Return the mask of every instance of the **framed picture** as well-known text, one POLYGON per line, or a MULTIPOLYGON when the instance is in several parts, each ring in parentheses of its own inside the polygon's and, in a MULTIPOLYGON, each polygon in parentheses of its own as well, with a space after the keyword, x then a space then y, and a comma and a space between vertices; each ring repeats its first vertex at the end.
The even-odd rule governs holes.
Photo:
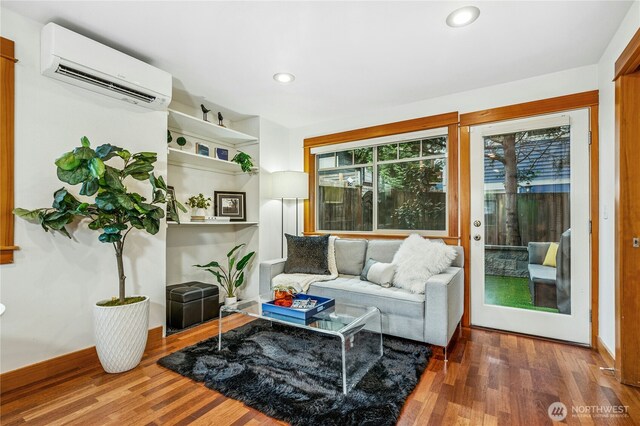
POLYGON ((229 153, 228 149, 220 148, 216 148, 216 157, 221 160, 228 161, 229 159, 229 153))
POLYGON ((209 157, 210 153, 209 148, 207 145, 199 144, 201 143, 196 143, 196 154, 209 157))
POLYGON ((246 192, 216 191, 214 191, 215 207, 215 216, 229 217, 231 221, 246 221, 246 192))
POLYGON ((173 186, 167 186, 167 193, 166 197, 167 203, 167 220, 176 222, 180 223, 179 217, 177 209, 176 200, 175 190, 173 186))

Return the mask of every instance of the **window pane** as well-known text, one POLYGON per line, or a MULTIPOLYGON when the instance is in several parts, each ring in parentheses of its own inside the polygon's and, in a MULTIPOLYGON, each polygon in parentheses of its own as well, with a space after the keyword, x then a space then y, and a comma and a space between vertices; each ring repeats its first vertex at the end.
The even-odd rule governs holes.
POLYGON ((569 267, 572 254, 570 241, 572 188, 571 183, 571 126, 561 126, 548 128, 527 130, 504 134, 488 135, 484 137, 485 261, 485 287, 484 300, 486 304, 565 314, 571 314, 571 272, 569 267), (551 243, 559 244, 557 255, 558 268, 553 287, 557 292, 551 298, 539 297, 541 284, 529 280, 530 270, 543 262, 547 246, 551 243), (541 256, 528 257, 530 243, 543 250, 541 256), (536 297, 530 297, 530 284, 535 291, 536 297), (512 297, 519 292, 525 296, 512 297))
POLYGON ((440 136, 422 140, 422 156, 438 155, 442 154, 446 154, 447 150, 446 148, 447 140, 447 136, 440 136))
POLYGON ((397 144, 391 144, 389 145, 382 145, 377 147, 378 161, 382 161, 397 160, 397 144))
POLYGON ((357 167, 318 172, 318 220, 317 229, 321 230, 372 231, 373 215, 373 184, 372 180, 373 172, 373 167, 357 167))
POLYGON ((318 167, 319 169, 336 167, 335 160, 335 153, 329 153, 325 154, 319 154, 318 157, 318 167))
POLYGON ((354 164, 371 164, 373 161, 373 147, 368 147, 366 148, 359 148, 354 150, 354 164))
POLYGON ((446 163, 445 158, 444 159, 430 160, 380 165, 378 169, 378 229, 423 230, 446 230, 446 193, 443 180, 446 163))
POLYGON ((399 143, 399 156, 401 159, 406 158, 416 158, 420 156, 420 141, 410 141, 412 142, 399 143))
POLYGON ((353 151, 343 151, 341 152, 337 152, 336 155, 337 155, 338 167, 343 166, 349 166, 353 164, 353 151))

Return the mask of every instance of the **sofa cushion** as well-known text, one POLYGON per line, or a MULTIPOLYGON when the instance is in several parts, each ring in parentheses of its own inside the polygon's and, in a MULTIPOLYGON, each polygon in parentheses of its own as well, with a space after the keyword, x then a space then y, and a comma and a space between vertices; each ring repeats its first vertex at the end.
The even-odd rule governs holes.
POLYGON ((391 263, 384 263, 376 261, 372 259, 368 259, 360 275, 360 279, 363 281, 368 281, 383 287, 391 287, 393 281, 393 277, 395 273, 395 265, 391 263))
POLYGON ((354 275, 359 275, 363 269, 367 247, 367 240, 361 239, 344 239, 338 238, 335 242, 335 249, 337 268, 339 274, 354 275))
POLYGON ((393 262, 396 266, 396 274, 394 278, 394 286, 406 289, 414 293, 421 293, 425 291, 425 284, 428 279, 433 276, 440 273, 450 266, 456 256, 456 252, 452 247, 440 242, 432 242, 417 234, 412 234, 402 242, 402 244, 394 256, 393 262))
POLYGON ((395 254, 400 246, 404 240, 369 240, 367 249, 366 259, 372 259, 380 262, 387 263, 391 263, 395 254))
POLYGON ((543 266, 556 267, 556 258, 558 250, 559 245, 556 243, 550 243, 549 248, 546 254, 543 262, 543 266))
POLYGON ((284 272, 287 274, 297 273, 321 275, 330 275, 328 253, 330 235, 326 235, 317 237, 302 237, 285 234, 287 241, 287 249, 288 257, 285 263, 284 272))
POLYGON ((313 283, 310 287, 308 294, 316 294, 322 296, 334 298, 340 302, 349 303, 365 306, 374 306, 380 309, 381 313, 392 313, 412 317, 420 318, 424 317, 424 303, 425 299, 424 294, 414 294, 402 289, 392 287, 385 288, 367 281, 362 281, 357 277, 346 277, 342 276, 334 280, 313 283))
POLYGON ((556 281, 556 268, 535 264, 529 264, 528 267, 531 280, 539 282, 542 282, 554 284, 556 281))

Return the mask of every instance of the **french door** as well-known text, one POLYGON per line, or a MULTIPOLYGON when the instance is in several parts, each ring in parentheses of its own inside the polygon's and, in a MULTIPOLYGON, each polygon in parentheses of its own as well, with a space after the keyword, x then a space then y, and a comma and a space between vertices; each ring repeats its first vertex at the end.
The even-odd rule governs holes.
POLYGON ((589 169, 589 115, 587 109, 471 127, 471 323, 475 325, 585 344, 590 344, 590 274, 589 169))

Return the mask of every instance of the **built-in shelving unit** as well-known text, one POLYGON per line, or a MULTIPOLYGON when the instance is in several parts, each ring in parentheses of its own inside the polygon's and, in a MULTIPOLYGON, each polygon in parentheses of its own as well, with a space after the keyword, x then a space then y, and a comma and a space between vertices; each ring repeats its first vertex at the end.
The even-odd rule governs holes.
POLYGON ((169 109, 168 126, 182 133, 192 136, 196 136, 206 140, 223 142, 234 146, 257 142, 257 138, 235 130, 202 120, 175 110, 169 109))
MULTIPOLYGON (((251 117, 226 110, 225 116, 236 117, 235 121, 225 121, 226 128, 203 120, 196 105, 175 102, 168 111, 167 126, 173 139, 167 146, 167 184, 172 187, 177 200, 184 204, 189 197, 201 193, 212 202, 203 214, 208 217, 215 215, 216 207, 215 192, 240 192, 245 194, 245 221, 240 222, 204 221, 193 222, 189 220, 191 212, 178 211, 180 222, 166 221, 166 246, 167 285, 194 281, 211 282, 215 281, 209 273, 193 266, 214 260, 226 263, 226 254, 236 246, 243 244, 242 253, 254 252, 259 253, 260 244, 261 180, 259 169, 261 145, 258 138, 260 134, 259 117, 251 117), (213 157, 218 148, 227 149, 229 160, 240 150, 251 156, 256 166, 252 173, 243 172, 240 165, 234 162, 213 157), (198 145, 206 146, 212 156, 198 155, 198 145), (177 139, 182 136, 187 141, 182 147, 178 146, 177 139)), ((247 283, 244 288, 258 289, 259 255, 255 260, 245 274, 247 283)), ((214 111, 225 110, 222 106, 208 105, 214 111)))
POLYGON ((205 156, 194 153, 173 148, 168 148, 168 163, 173 165, 196 168, 207 171, 213 171, 237 174, 243 173, 240 166, 237 163, 229 161, 205 156))

